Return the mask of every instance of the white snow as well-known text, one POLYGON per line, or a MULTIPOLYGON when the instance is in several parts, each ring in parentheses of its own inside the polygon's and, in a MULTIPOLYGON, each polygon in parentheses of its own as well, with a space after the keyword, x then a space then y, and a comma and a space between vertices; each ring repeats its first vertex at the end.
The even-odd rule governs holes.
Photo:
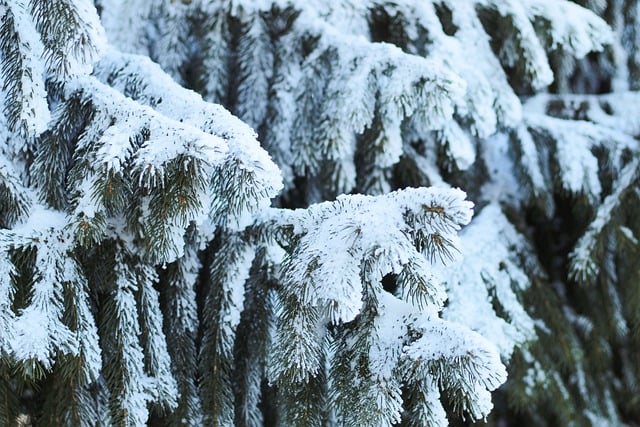
MULTIPOLYGON (((424 264, 414 261, 422 256, 415 247, 414 239, 419 236, 438 236, 444 241, 450 241, 454 249, 457 241, 456 234, 461 225, 470 222, 472 203, 465 201, 465 192, 451 189, 422 188, 399 191, 375 198, 361 195, 341 196, 334 202, 324 202, 296 212, 284 218, 285 223, 291 221, 302 235, 290 263, 286 265, 283 278, 290 288, 301 292, 305 304, 326 308, 333 322, 353 320, 362 307, 363 279, 377 284, 386 273, 398 273, 413 259, 412 268, 424 268, 424 264), (409 212, 412 218, 410 226, 406 221, 409 212)), ((443 301, 435 292, 434 301, 443 301)), ((279 215, 275 209, 271 214, 279 215)), ((276 222, 284 219, 275 217, 276 222)))
POLYGON ((438 137, 443 145, 446 145, 448 158, 451 158, 459 169, 463 171, 468 169, 476 161, 476 148, 471 138, 460 126, 456 121, 450 120, 438 133, 438 137))
POLYGON ((230 297, 230 311, 225 314, 224 325, 234 331, 240 321, 240 317, 244 307, 245 283, 249 276, 251 266, 255 256, 255 252, 256 248, 252 245, 243 245, 237 256, 236 262, 226 270, 227 276, 222 282, 224 286, 228 289, 230 297))
POLYGON ((614 186, 613 192, 605 198, 598 208, 596 215, 586 231, 578 241, 575 246, 570 255, 571 263, 570 274, 576 279, 583 282, 595 278, 597 274, 600 270, 600 266, 594 261, 594 252, 598 246, 597 239, 601 237, 602 232, 612 219, 612 215, 619 206, 621 202, 623 192, 628 190, 636 178, 638 169, 640 168, 640 159, 636 158, 621 171, 620 176, 614 186))
POLYGON ((15 339, 12 344, 13 353, 18 360, 36 359, 47 369, 51 368, 54 360, 53 356, 57 350, 67 354, 77 355, 79 350, 76 336, 62 321, 64 309, 64 300, 62 286, 62 282, 65 278, 64 261, 54 242, 46 239, 57 240, 58 235, 52 233, 39 237, 44 240, 36 245, 37 249, 36 264, 36 278, 33 285, 27 307, 21 310, 16 317, 14 325, 15 339))
POLYGON ((527 10, 528 17, 533 21, 537 18, 543 19, 546 23, 545 29, 550 40, 549 47, 554 50, 561 47, 566 52, 579 59, 583 57, 589 52, 600 51, 614 39, 610 28, 604 20, 585 8, 571 2, 565 1, 559 2, 555 0, 524 0, 524 6, 527 10))
MULTIPOLYGON (((480 149, 490 178, 482 187, 480 197, 484 200, 492 202, 503 201, 514 204, 524 198, 521 185, 516 178, 513 156, 510 146, 511 142, 508 134, 500 132, 480 142, 480 149)), ((537 185, 544 185, 544 181, 540 171, 535 163, 537 155, 534 151, 532 156, 528 156, 529 152, 522 155, 521 163, 526 164, 527 172, 531 172, 531 179, 536 181, 537 185)), ((535 148, 529 134, 524 131, 524 136, 530 139, 520 142, 523 149, 535 148)))
POLYGON ((118 253, 116 261, 116 289, 112 296, 116 315, 115 324, 115 330, 111 331, 113 342, 117 347, 109 350, 116 352, 114 356, 117 363, 121 365, 121 379, 123 388, 118 397, 118 406, 126 410, 127 416, 127 421, 133 425, 144 425, 149 415, 147 403, 150 398, 149 391, 154 385, 152 381, 144 371, 144 353, 139 341, 140 331, 140 325, 134 292, 138 290, 135 274, 123 259, 122 253, 118 253))
POLYGON ((12 282, 12 276, 15 272, 15 268, 5 252, 0 252, 0 331, 3 331, 0 335, 0 353, 11 354, 11 344, 15 338, 15 335, 13 323, 15 318, 15 314, 12 309, 12 300, 15 293, 14 285, 12 282))
POLYGON ((570 193, 586 195, 592 203, 596 204, 599 199, 602 190, 598 175, 598 162, 591 150, 601 141, 604 131, 589 122, 576 121, 570 122, 541 115, 529 114, 526 120, 527 125, 531 128, 546 133, 552 141, 555 141, 555 155, 561 166, 560 171, 561 186, 570 193))
MULTIPOLYGON (((85 75, 91 73, 93 64, 107 48, 107 41, 104 29, 100 22, 95 6, 91 0, 75 0, 73 1, 64 1, 60 8, 64 10, 71 21, 76 21, 77 25, 72 27, 71 31, 67 28, 63 29, 65 36, 70 36, 55 54, 49 56, 53 58, 60 57, 63 63, 59 64, 54 62, 47 64, 48 71, 60 78, 66 78, 85 75)), ((40 8, 37 1, 34 8, 40 8)), ((44 37, 51 37, 45 33, 44 37)))
POLYGON ((177 384, 172 372, 171 360, 167 347, 166 339, 163 332, 163 315, 160 308, 158 291, 154 289, 153 285, 158 279, 155 268, 149 265, 138 268, 138 278, 140 285, 140 298, 139 307, 144 327, 147 332, 147 339, 144 345, 145 355, 148 362, 148 372, 151 385, 147 391, 152 396, 152 400, 172 408, 176 408, 179 395, 177 384))
POLYGON ((152 10, 159 7, 158 1, 152 0, 100 0, 102 11, 100 20, 108 35, 108 41, 111 46, 115 46, 123 52, 138 53, 142 54, 147 53, 148 45, 148 37, 149 27, 139 24, 150 18, 152 10))
POLYGON ((463 259, 441 270, 440 274, 447 283, 447 293, 449 301, 442 318, 460 323, 476 331, 495 345, 507 361, 516 347, 536 338, 534 320, 527 314, 516 294, 528 288, 530 283, 527 273, 520 269, 517 253, 527 251, 526 242, 508 221, 497 204, 490 204, 483 209, 461 233, 461 250, 464 255, 463 259), (498 317, 491 303, 494 299, 501 305, 508 318, 498 317))
MULTIPOLYGON (((108 52, 96 67, 97 78, 109 81, 113 87, 123 90, 131 79, 142 80, 144 84, 137 98, 139 102, 154 108, 143 107, 148 115, 155 114, 158 119, 158 130, 152 133, 150 140, 135 157, 142 168, 147 163, 155 164, 174 157, 179 153, 174 150, 187 150, 188 154, 218 168, 223 168, 222 173, 228 175, 224 168, 233 168, 240 185, 229 186, 223 183, 213 183, 212 202, 215 206, 216 197, 220 196, 227 200, 237 200, 238 206, 231 214, 239 230, 251 222, 251 216, 268 206, 271 198, 276 196, 283 186, 280 172, 266 151, 260 147, 254 131, 219 105, 204 102, 201 96, 192 91, 182 88, 146 57, 123 54, 112 50, 108 52), (234 191, 234 195, 217 193, 223 190, 234 191), (247 184, 252 186, 252 193, 248 192, 247 184), (182 148, 174 141, 183 141, 182 148)), ((232 220, 226 225, 232 225, 232 220)))
POLYGON ((464 390, 472 407, 465 408, 475 418, 481 418, 487 415, 492 408, 490 392, 506 381, 506 370, 500 359, 498 351, 490 341, 462 325, 436 318, 429 318, 414 310, 410 305, 399 300, 387 293, 378 294, 380 311, 375 323, 375 335, 369 352, 371 372, 382 380, 390 377, 401 359, 406 359, 408 364, 402 366, 413 366, 417 375, 428 381, 436 381, 442 387, 459 387, 464 390), (407 342, 409 329, 417 331, 420 338, 407 342))
POLYGON ((14 30, 19 38, 18 47, 18 54, 22 67, 20 81, 16 83, 18 87, 18 102, 21 106, 18 119, 18 125, 23 127, 27 137, 35 137, 47 129, 50 118, 50 113, 47 100, 47 95, 44 85, 45 72, 42 60, 44 49, 33 22, 29 13, 30 6, 26 0, 16 0, 5 3, 14 19, 14 30))

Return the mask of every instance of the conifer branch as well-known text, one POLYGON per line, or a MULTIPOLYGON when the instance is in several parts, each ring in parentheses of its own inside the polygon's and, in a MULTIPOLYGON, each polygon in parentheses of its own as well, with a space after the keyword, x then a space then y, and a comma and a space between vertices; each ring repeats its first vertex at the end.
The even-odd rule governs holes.
POLYGON ((49 109, 47 101, 47 96, 44 86, 44 68, 39 56, 43 54, 43 47, 40 40, 33 36, 35 29, 27 10, 26 1, 1 1, 0 6, 0 32, 4 35, 0 41, 0 62, 3 80, 2 89, 6 91, 4 112, 8 120, 9 129, 29 138, 35 137, 46 129, 49 118, 49 109))

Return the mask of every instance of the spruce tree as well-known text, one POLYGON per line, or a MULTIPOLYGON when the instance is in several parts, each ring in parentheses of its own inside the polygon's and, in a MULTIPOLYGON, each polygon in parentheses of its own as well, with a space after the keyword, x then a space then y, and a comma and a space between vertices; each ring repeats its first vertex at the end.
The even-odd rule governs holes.
POLYGON ((0 0, 0 61, 1 67, 0 163, 0 425, 123 426, 166 425, 435 426, 483 419, 493 424, 619 425, 640 420, 640 296, 638 258, 640 175, 637 111, 639 82, 637 2, 545 0, 382 0, 318 2, 227 0, 0 0))

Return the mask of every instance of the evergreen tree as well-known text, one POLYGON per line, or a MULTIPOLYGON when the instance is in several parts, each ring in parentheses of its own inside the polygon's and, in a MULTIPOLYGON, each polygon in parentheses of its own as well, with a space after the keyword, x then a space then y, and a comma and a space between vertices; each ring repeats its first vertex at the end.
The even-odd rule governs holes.
POLYGON ((640 270, 638 266, 640 156, 638 150, 639 83, 637 1, 499 0, 382 0, 318 2, 227 0, 0 0, 0 62, 2 69, 0 133, 0 425, 140 426, 144 425, 425 426, 486 419, 492 423, 584 425, 629 424, 640 421, 640 270))

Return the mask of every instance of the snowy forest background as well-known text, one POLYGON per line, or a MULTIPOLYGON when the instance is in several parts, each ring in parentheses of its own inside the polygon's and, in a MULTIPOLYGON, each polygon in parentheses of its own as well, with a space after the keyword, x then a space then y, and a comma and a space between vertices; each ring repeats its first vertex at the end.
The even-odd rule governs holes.
POLYGON ((27 425, 50 426, 297 426, 442 426, 486 421, 489 425, 640 426, 640 146, 640 5, 637 0, 331 0, 0 0, 1 103, 0 126, 0 426, 27 425))

